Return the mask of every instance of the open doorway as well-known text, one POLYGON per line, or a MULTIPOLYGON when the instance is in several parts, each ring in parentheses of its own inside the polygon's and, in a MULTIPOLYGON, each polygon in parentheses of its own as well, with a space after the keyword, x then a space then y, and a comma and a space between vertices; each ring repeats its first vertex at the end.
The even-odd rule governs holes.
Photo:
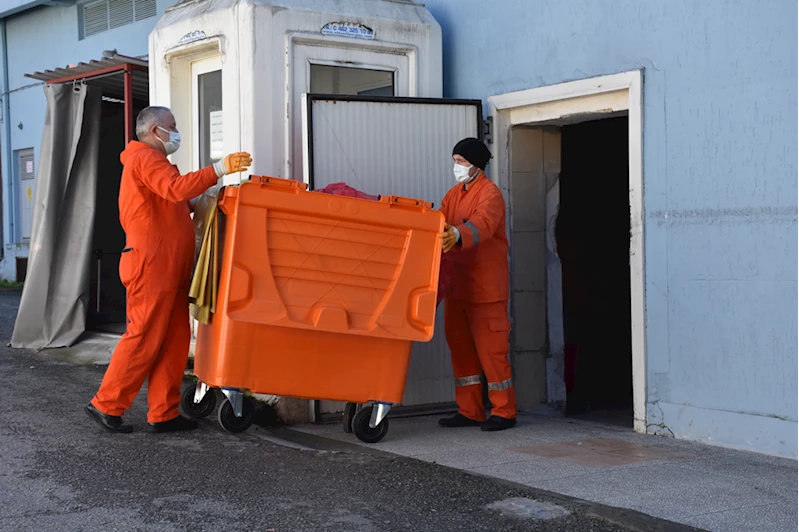
MULTIPOLYGON (((522 411, 568 407, 569 414, 587 411, 592 418, 621 422, 639 432, 646 432, 646 317, 644 272, 642 71, 628 71, 488 97, 494 132, 492 148, 500 187, 508 187, 510 200, 513 334, 512 353, 519 405, 522 411), (611 316, 598 316, 608 328, 617 326, 612 333, 597 326, 604 339, 591 344, 578 336, 571 313, 574 279, 587 282, 588 274, 572 275, 571 267, 590 267, 590 274, 601 277, 601 290, 580 295, 591 302, 611 291, 613 301, 602 302, 611 316), (564 208, 560 229, 591 240, 592 247, 572 245, 572 253, 589 251, 597 256, 579 262, 570 257, 567 242, 564 267, 558 248, 556 228, 560 206, 564 208), (599 358, 590 359, 573 346, 580 340, 588 350, 599 350, 599 358), (570 223, 580 228, 580 223, 594 225, 581 232, 569 227, 570 223), (604 362, 597 374, 592 376, 592 362, 604 362), (589 405, 576 391, 595 396, 589 405), (622 347, 607 345, 603 351, 600 345, 618 341, 622 347), (569 372, 566 371, 566 350, 569 354, 569 372), (602 268, 614 268, 609 277, 602 268), (629 416, 630 387, 633 407, 629 416), (591 385, 576 388, 587 379, 591 385), (610 173, 619 176, 610 184, 610 173)), ((598 315, 597 309, 592 309, 589 318, 598 315)))
MULTIPOLYGON (((118 201, 121 180, 122 166, 119 157, 125 146, 125 111, 123 102, 115 98, 107 97, 103 99, 101 113, 101 129, 95 214, 92 249, 93 250, 90 286, 90 296, 87 329, 116 334, 123 334, 126 329, 126 291, 120 280, 118 270, 122 250, 125 246, 126 237, 120 223, 118 201)), ((135 100, 133 106, 133 117, 146 106, 146 102, 135 100)))
POLYGON ((566 414, 629 426, 633 424, 632 354, 631 331, 630 233, 628 117, 619 117, 564 126, 561 130, 560 200, 555 225, 555 237, 562 275, 564 354, 564 378, 566 389, 566 414))

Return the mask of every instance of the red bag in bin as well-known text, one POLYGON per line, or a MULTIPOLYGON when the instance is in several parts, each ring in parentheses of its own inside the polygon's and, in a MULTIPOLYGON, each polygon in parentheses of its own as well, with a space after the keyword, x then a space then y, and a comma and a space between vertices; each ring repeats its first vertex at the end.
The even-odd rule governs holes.
POLYGON ((370 195, 360 191, 343 183, 335 183, 329 185, 322 189, 316 191, 316 192, 362 199, 377 201, 379 198, 378 196, 370 195))
MULTIPOLYGON (((329 185, 322 189, 315 191, 322 193, 356 198, 377 201, 379 197, 362 192, 344 183, 335 183, 329 185)), ((452 269, 450 255, 446 254, 442 254, 441 264, 437 295, 437 305, 441 303, 450 285, 452 269)))

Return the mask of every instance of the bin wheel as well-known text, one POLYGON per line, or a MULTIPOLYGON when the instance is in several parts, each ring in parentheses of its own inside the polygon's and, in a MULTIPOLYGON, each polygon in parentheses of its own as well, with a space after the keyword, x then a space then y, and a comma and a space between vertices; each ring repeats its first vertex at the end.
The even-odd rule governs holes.
POLYGON ((345 433, 352 433, 352 423, 358 408, 358 405, 355 403, 348 402, 345 407, 343 413, 343 428, 345 433))
POLYGON ((194 419, 202 419, 210 415, 216 406, 216 397, 214 391, 209 389, 199 403, 194 403, 195 385, 185 387, 182 394, 181 401, 181 406, 184 414, 188 417, 194 419))
POLYGON ((369 425, 371 418, 373 407, 368 407, 364 407, 357 411, 353 419, 352 425, 352 429, 358 439, 366 443, 376 443, 383 439, 388 430, 388 419, 384 419, 376 428, 370 428, 369 425))
POLYGON ((239 433, 248 429, 252 423, 255 409, 251 401, 244 396, 242 406, 242 417, 235 416, 232 404, 226 399, 220 408, 218 414, 218 420, 221 427, 230 433, 239 433))

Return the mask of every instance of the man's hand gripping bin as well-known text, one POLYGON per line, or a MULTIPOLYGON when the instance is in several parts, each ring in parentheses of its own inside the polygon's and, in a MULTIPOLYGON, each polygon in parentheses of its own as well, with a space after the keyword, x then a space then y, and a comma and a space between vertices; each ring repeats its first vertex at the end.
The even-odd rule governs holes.
POLYGON ((240 186, 226 188, 219 204, 226 218, 216 311, 209 325, 199 326, 194 368, 198 379, 207 386, 294 397, 364 403, 399 403, 403 397, 412 341, 427 342, 433 337, 440 258, 438 234, 444 230, 444 216, 422 201, 393 197, 373 201, 307 192, 303 183, 275 178, 255 177, 240 186))

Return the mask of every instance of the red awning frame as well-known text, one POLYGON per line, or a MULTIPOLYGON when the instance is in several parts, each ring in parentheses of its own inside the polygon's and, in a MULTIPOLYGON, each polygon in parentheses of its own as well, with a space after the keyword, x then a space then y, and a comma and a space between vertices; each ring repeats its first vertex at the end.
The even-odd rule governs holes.
POLYGON ((134 72, 148 73, 148 64, 145 60, 119 55, 114 52, 100 60, 93 60, 88 63, 81 63, 63 68, 30 74, 24 76, 42 81, 48 84, 55 84, 84 81, 88 82, 111 76, 123 75, 123 88, 122 92, 124 109, 125 133, 125 144, 129 143, 133 139, 134 129, 134 72))

